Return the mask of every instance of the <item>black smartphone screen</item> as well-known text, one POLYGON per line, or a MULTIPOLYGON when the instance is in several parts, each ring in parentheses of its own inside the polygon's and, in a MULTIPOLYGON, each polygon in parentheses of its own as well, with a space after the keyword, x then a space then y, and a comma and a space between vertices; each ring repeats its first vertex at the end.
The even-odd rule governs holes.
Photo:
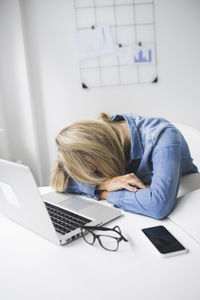
POLYGON ((143 232, 158 250, 161 254, 165 254, 183 250, 185 250, 185 248, 164 226, 156 226, 154 227, 153 227, 142 229, 143 232))

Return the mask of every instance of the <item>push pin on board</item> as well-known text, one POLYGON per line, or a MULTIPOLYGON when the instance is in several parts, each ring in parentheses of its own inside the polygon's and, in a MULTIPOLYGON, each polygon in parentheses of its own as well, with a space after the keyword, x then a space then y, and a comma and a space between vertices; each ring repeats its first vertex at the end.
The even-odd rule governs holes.
POLYGON ((88 86, 84 83, 82 83, 82 88, 84 89, 88 89, 88 86))
POLYGON ((154 77, 156 78, 151 82, 153 83, 157 83, 158 81, 158 77, 154 77))

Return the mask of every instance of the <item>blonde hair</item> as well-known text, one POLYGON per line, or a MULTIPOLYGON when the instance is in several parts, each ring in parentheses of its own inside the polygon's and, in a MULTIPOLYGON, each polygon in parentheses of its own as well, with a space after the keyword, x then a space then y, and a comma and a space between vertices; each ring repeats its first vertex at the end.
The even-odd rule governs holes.
POLYGON ((109 115, 102 113, 97 120, 89 121, 82 121, 74 123, 71 125, 64 128, 56 137, 56 141, 58 148, 58 159, 55 163, 52 169, 52 174, 51 185, 57 192, 63 192, 66 188, 70 177, 77 182, 84 182, 90 184, 98 184, 107 178, 125 174, 125 165, 126 161, 124 153, 125 139, 119 127, 119 122, 113 121, 109 115))

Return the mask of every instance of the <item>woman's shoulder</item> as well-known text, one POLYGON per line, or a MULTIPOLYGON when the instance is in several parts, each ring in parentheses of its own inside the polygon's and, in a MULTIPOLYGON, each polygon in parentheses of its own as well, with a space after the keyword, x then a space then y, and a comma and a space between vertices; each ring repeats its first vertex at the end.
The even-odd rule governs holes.
POLYGON ((167 128, 175 128, 173 124, 171 122, 164 118, 160 117, 155 117, 143 116, 136 114, 125 114, 121 113, 123 114, 117 114, 113 116, 112 115, 113 120, 118 120, 125 119, 127 122, 129 126, 130 131, 135 132, 136 130, 139 134, 143 142, 148 141, 152 143, 152 144, 156 144, 155 143, 162 132, 167 128))
POLYGON ((112 120, 116 121, 125 119, 128 123, 133 124, 137 127, 142 130, 146 130, 154 129, 159 130, 159 128, 168 127, 173 127, 175 126, 166 119, 162 117, 155 117, 143 116, 138 114, 124 113, 120 113, 118 114, 112 115, 112 120))

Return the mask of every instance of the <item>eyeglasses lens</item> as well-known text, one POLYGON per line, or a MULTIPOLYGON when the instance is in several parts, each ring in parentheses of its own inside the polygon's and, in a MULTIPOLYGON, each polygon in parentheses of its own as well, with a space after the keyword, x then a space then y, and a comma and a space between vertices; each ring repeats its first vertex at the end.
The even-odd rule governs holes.
POLYGON ((101 235, 99 238, 101 242, 101 244, 103 247, 104 248, 111 251, 116 251, 118 248, 118 241, 114 238, 111 236, 101 235))
POLYGON ((83 237, 86 242, 90 244, 93 244, 95 239, 94 235, 89 231, 86 230, 83 234, 83 237))

